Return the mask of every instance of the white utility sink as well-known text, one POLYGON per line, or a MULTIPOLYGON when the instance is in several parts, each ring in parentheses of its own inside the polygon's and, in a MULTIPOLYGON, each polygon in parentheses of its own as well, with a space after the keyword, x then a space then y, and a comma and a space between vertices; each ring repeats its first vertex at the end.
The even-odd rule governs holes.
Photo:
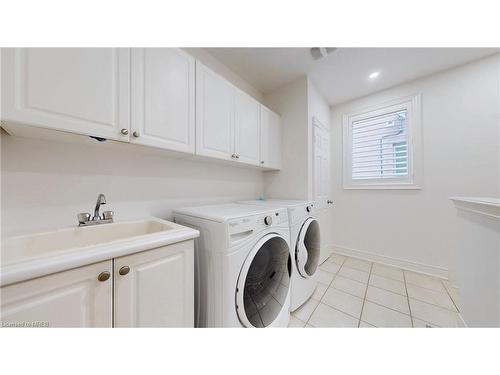
POLYGON ((198 237, 199 232, 193 229, 182 226, 175 223, 155 218, 125 222, 118 222, 85 227, 77 227, 10 238, 3 241, 1 252, 1 284, 15 282, 49 273, 125 255, 198 237))

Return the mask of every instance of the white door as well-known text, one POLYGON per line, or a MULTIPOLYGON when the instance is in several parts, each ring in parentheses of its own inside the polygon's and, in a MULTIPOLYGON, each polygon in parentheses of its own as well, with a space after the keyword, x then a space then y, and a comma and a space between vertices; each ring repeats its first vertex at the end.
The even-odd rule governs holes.
POLYGON ((261 105, 261 166, 272 169, 281 169, 281 147, 282 141, 281 124, 281 120, 280 116, 261 105))
POLYGON ((193 58, 181 50, 174 48, 133 48, 132 53, 131 67, 132 71, 131 82, 131 142, 154 147, 176 151, 194 153, 195 145, 195 63, 193 58))
POLYGON ((117 140, 128 141, 129 121, 129 86, 130 68, 129 49, 107 48, 17 48, 15 49, 2 49, 2 120, 12 122, 117 140))
POLYGON ((200 63, 196 61, 196 154, 199 155, 212 157, 229 160, 233 160, 234 148, 234 105, 235 89, 230 83, 200 63))
POLYGON ((314 196, 313 198, 316 204, 316 213, 321 229, 321 248, 320 263, 327 259, 331 252, 331 247, 333 243, 333 239, 331 238, 329 226, 331 225, 332 205, 332 201, 330 195, 330 176, 329 172, 330 166, 330 137, 329 130, 317 120, 313 118, 313 137, 314 163, 313 168, 314 196))
POLYGON ((115 259, 114 264, 115 278, 114 323, 115 327, 194 327, 194 266, 193 241, 191 240, 115 259))
POLYGON ((260 104, 248 95, 236 89, 235 102, 235 153, 237 161, 258 166, 260 163, 260 159, 259 155, 260 151, 260 104))
POLYGON ((1 288, 1 320, 3 326, 17 326, 80 327, 112 327, 112 260, 102 262, 6 286, 1 288))

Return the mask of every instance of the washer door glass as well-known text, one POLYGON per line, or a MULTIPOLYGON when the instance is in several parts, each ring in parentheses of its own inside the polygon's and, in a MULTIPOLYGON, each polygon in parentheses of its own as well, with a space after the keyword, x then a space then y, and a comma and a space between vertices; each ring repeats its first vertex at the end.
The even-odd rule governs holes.
POLYGON ((296 246, 296 261, 297 269, 300 275, 305 278, 308 278, 314 275, 318 267, 320 255, 320 231, 319 224, 316 219, 308 218, 304 223, 299 233, 299 234, 296 246))
POLYGON ((284 309, 288 310, 286 303, 289 291, 290 279, 290 250, 285 238, 275 234, 271 234, 262 238, 248 256, 239 276, 237 294, 237 309, 240 320, 246 327, 266 327, 272 324, 284 309))

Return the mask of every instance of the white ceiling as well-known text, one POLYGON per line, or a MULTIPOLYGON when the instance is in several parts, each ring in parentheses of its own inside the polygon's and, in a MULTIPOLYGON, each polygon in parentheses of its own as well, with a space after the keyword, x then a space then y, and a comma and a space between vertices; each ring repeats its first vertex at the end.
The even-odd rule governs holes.
POLYGON ((330 104, 335 104, 366 95, 389 87, 462 64, 500 51, 496 48, 340 48, 328 56, 318 61, 313 60, 309 48, 205 48, 208 52, 249 83, 264 94, 272 91, 304 75, 308 75, 330 104), (368 75, 375 71, 380 71, 379 77, 373 80, 368 79, 368 75))

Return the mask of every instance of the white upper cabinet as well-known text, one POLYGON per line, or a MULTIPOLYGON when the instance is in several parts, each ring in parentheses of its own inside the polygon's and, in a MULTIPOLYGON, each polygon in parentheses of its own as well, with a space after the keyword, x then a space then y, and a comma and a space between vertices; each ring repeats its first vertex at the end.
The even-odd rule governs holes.
POLYGON ((197 61, 196 66, 196 154, 204 156, 208 156, 222 159, 231 160, 234 153, 234 97, 235 89, 230 83, 197 61))
POLYGON ((260 104, 251 97, 239 90, 235 90, 235 97, 235 156, 237 161, 258 166, 260 163, 259 151, 260 153, 260 104))
POLYGON ((235 87, 225 79, 213 72, 202 64, 197 61, 196 80, 196 154, 227 160, 233 160, 245 164, 260 165, 260 104, 250 96, 235 87))
POLYGON ((128 141, 130 92, 129 91, 130 63, 129 49, 105 48, 18 48, 14 49, 2 49, 2 120, 11 123, 18 123, 124 141, 128 141))
POLYGON ((3 127, 12 135, 31 135, 35 127, 133 143, 151 147, 237 162, 272 169, 279 169, 281 162, 281 140, 280 117, 179 48, 2 48, 1 53, 1 118, 3 127))
POLYGON ((176 151, 194 153, 195 149, 195 63, 193 58, 181 50, 173 48, 133 48, 131 54, 131 67, 132 71, 131 80, 131 128, 130 141, 134 143, 176 151))
POLYGON ((261 105, 261 166, 270 169, 281 169, 281 141, 282 137, 281 130, 281 120, 280 116, 261 105))

